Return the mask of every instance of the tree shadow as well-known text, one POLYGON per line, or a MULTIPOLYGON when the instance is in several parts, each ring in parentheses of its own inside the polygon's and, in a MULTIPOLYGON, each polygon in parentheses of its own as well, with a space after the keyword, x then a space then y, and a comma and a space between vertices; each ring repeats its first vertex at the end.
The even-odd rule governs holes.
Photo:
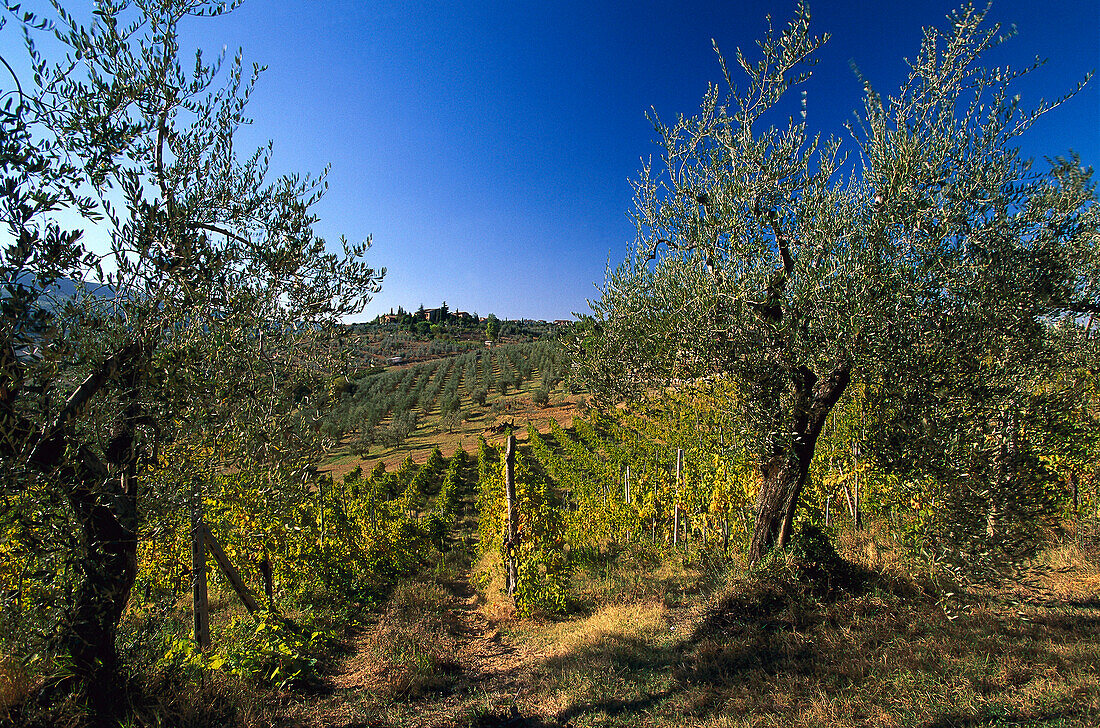
POLYGON ((858 715, 891 714, 905 722, 930 728, 1040 722, 1073 717, 1073 707, 1042 696, 1054 674, 1068 686, 1095 671, 1091 658, 1100 647, 1100 612, 1045 612, 1022 617, 1011 611, 993 613, 977 609, 949 620, 936 598, 911 585, 869 575, 861 587, 818 596, 811 586, 783 574, 769 578, 741 578, 674 627, 685 635, 664 645, 618 633, 546 660, 541 667, 569 700, 555 715, 559 724, 605 719, 628 724, 633 717, 652 716, 713 718, 735 712, 805 722, 799 711, 827 696, 833 711, 840 705, 858 715), (960 684, 969 698, 957 704, 960 684))

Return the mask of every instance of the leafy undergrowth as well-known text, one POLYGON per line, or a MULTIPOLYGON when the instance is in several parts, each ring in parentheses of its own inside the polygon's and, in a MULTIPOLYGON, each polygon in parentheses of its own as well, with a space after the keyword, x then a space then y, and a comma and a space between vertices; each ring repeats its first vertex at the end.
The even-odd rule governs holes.
POLYGON ((254 682, 219 671, 212 671, 201 680, 194 680, 191 676, 158 669, 152 669, 130 676, 124 686, 120 687, 109 712, 93 708, 79 696, 42 689, 41 683, 28 684, 25 691, 15 696, 9 705, 0 704, 0 724, 30 728, 75 728, 107 726, 192 726, 199 728, 218 726, 260 727, 280 724, 291 696, 287 691, 260 688, 254 682))

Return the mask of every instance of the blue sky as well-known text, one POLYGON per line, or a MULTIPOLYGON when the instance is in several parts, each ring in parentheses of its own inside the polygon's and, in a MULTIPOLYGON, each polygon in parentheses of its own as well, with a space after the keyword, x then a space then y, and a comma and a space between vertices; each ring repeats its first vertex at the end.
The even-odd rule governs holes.
MULTIPOLYGON (((658 152, 646 113, 653 106, 664 119, 695 112, 708 82, 720 77, 711 39, 732 59, 737 46, 749 48, 762 33, 767 13, 782 23, 792 14, 794 2, 714 2, 699 0, 612 2, 560 0, 551 3, 446 1, 250 0, 228 17, 190 22, 182 47, 243 48, 245 59, 269 65, 249 106, 255 124, 241 134, 241 150, 273 139, 275 171, 317 171, 331 163, 330 192, 317 208, 324 237, 375 238, 368 260, 389 270, 382 289, 361 318, 422 304, 515 318, 555 319, 586 311, 609 262, 620 263, 632 238, 630 185, 644 157, 658 152)), ((943 23, 954 2, 835 0, 810 4, 815 32, 833 34, 806 89, 812 129, 842 135, 842 123, 861 102, 861 88, 848 66, 853 59, 880 91, 893 91, 905 77, 904 57, 916 55, 923 25, 943 23)), ((1020 35, 998 50, 993 60, 1022 66, 1039 56, 1049 63, 1018 86, 1025 105, 1062 95, 1100 64, 1100 4, 1092 0, 1029 2, 1001 0, 992 9, 992 19, 1017 26, 1020 35)), ((1100 165, 1100 83, 1095 79, 1082 93, 1041 121, 1021 143, 1026 154, 1039 157, 1078 151, 1086 164, 1100 165)), ((0 53, 15 53, 10 27, 0 37, 0 53)))

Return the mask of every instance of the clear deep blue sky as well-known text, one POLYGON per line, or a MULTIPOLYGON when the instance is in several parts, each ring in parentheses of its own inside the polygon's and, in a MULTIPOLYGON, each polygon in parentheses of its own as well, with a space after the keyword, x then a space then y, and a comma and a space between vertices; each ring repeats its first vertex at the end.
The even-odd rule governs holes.
MULTIPOLYGON (((331 239, 375 237, 368 261, 389 269, 382 289, 361 318, 421 304, 515 318, 558 319, 586 310, 609 261, 620 263, 632 238, 630 185, 644 157, 658 152, 646 113, 652 106, 664 119, 695 112, 708 83, 720 78, 711 38, 731 60, 738 45, 749 50, 763 31, 767 13, 781 24, 792 14, 794 2, 674 0, 515 2, 444 0, 249 0, 229 17, 190 22, 182 47, 243 47, 245 59, 269 65, 249 106, 255 124, 242 134, 242 149, 273 139, 276 171, 316 171, 331 162, 330 191, 318 208, 321 235, 331 239)), ((844 135, 842 123, 861 102, 861 89, 848 65, 853 60, 880 91, 893 92, 905 77, 904 57, 915 57, 924 24, 940 24, 956 3, 945 0, 832 0, 810 3, 815 33, 832 33, 808 86, 808 122, 814 130, 844 135)), ((990 59, 1016 66, 1044 57, 1048 63, 1018 86, 1025 105, 1060 96, 1100 65, 1100 4, 1093 0, 1000 0, 990 16, 1020 32, 990 59)), ((1039 158, 1077 150, 1086 164, 1100 167, 1100 79, 1094 79, 1083 92, 1040 122, 1021 143, 1026 154, 1039 158)), ((5 31, 1 49, 8 55, 13 34, 5 31)))

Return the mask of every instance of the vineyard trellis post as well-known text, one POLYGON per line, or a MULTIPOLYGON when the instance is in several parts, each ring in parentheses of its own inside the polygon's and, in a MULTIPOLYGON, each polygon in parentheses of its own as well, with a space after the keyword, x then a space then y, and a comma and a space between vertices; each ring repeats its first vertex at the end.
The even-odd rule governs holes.
POLYGON ((205 523, 200 524, 202 538, 216 562, 245 606, 252 615, 261 610, 258 600, 245 583, 241 575, 232 564, 223 548, 205 523))
MULTIPOLYGON (((625 478, 626 503, 632 506, 631 475, 630 466, 628 462, 626 465, 625 478)), ((627 531, 627 542, 633 542, 633 527, 627 531)), ((634 520, 631 517, 631 522, 634 520)))
POLYGON ((263 581, 265 595, 269 603, 273 601, 273 570, 266 542, 263 546, 263 554, 262 558, 259 562, 258 567, 261 573, 263 581))
POLYGON ((516 583, 518 575, 515 554, 517 532, 518 514, 514 476, 515 446, 516 442, 514 432, 509 431, 506 448, 505 465, 506 527, 504 548, 506 575, 506 586, 509 597, 514 598, 516 583))
POLYGON ((655 545, 657 542, 659 510, 659 490, 660 458, 658 452, 654 458, 653 495, 652 539, 655 545))
POLYGON ((1080 504, 1078 478, 1076 473, 1071 472, 1069 476, 1072 494, 1072 501, 1074 517, 1075 520, 1079 520, 1080 516, 1080 504))
POLYGON ((191 531, 192 537, 193 613, 194 638, 199 647, 200 651, 205 652, 211 647, 209 624, 208 591, 207 584, 205 542, 201 521, 193 524, 191 531))
POLYGON ((211 646, 209 623, 208 592, 201 484, 200 478, 192 479, 192 502, 191 525, 192 547, 193 630, 195 640, 201 652, 206 652, 211 646))
POLYGON ((853 462, 852 467, 854 508, 853 513, 854 528, 857 530, 862 530, 863 526, 860 497, 860 476, 858 460, 860 456, 860 450, 858 441, 852 443, 852 454, 853 462))
POLYGON ((674 547, 678 547, 679 543, 680 517, 680 503, 679 496, 681 484, 682 473, 683 449, 678 447, 676 461, 676 477, 674 499, 673 526, 672 541, 674 547))
MULTIPOLYGON (((212 646, 209 622, 209 601, 207 563, 207 552, 211 555, 251 615, 261 610, 259 602, 230 561, 228 556, 205 522, 202 495, 201 479, 195 478, 192 484, 191 534, 192 540, 193 616, 194 638, 201 652, 207 652, 212 646)), ((265 543, 263 560, 258 564, 264 580, 265 592, 270 603, 273 590, 272 568, 265 543)))
POLYGON ((318 494, 319 498, 318 502, 319 506, 319 525, 320 533, 319 544, 322 549, 324 548, 325 534, 324 498, 324 478, 317 478, 318 490, 318 494))

